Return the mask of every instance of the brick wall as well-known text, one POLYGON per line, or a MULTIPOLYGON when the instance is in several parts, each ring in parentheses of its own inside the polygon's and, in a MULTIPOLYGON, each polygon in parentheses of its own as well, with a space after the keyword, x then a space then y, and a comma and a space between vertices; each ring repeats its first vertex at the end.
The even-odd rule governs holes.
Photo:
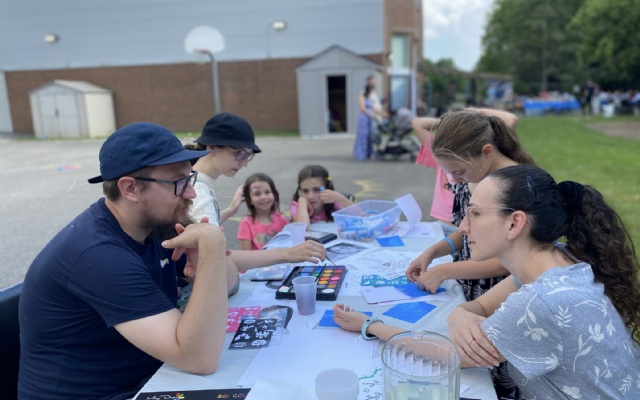
MULTIPOLYGON (((207 63, 182 64, 124 67, 115 67, 9 72, 5 72, 14 129, 18 133, 34 133, 28 92, 55 79, 87 81, 113 91, 114 97, 117 128, 133 122, 146 121, 157 123, 175 131, 199 132, 205 123, 214 113, 211 64, 207 63)), ((237 113, 247 119, 256 130, 298 130, 297 86, 295 68, 308 59, 300 58, 218 63, 218 72, 222 111, 237 113)), ((366 57, 378 62, 382 60, 382 55, 367 55, 366 57)))

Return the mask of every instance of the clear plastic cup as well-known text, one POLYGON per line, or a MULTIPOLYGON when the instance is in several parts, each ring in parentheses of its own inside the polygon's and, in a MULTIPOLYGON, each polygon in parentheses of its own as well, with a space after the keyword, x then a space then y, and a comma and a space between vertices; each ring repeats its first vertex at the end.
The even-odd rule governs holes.
POLYGON ((316 277, 312 276, 299 276, 292 280, 298 311, 302 315, 310 315, 315 313, 316 305, 316 300, 317 286, 316 277))
POLYGON ((315 381, 316 391, 316 395, 319 400, 357 400, 359 392, 359 382, 357 374, 350 370, 341 368, 337 368, 324 371, 317 375, 315 381))
POLYGON ((306 225, 304 222, 297 222, 295 223, 291 223, 286 226, 291 235, 292 246, 296 246, 303 243, 305 241, 306 225))

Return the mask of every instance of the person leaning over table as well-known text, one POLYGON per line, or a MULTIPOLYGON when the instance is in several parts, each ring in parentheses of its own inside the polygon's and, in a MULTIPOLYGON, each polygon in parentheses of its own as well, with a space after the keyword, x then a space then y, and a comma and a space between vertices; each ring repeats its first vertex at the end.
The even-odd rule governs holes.
MULTIPOLYGON (((468 206, 468 213, 459 228, 470 238, 473 260, 498 258, 513 276, 501 282, 480 297, 457 307, 448 317, 449 336, 460 354, 463 367, 485 366, 491 368, 506 358, 512 375, 526 399, 640 399, 640 287, 637 258, 633 244, 620 218, 595 188, 568 181, 557 184, 549 174, 534 165, 518 165, 495 171, 479 183, 468 206), (556 241, 566 236, 566 244, 556 241)), ((335 320, 346 329, 353 330, 364 314, 336 309, 335 320)), ((392 327, 369 321, 369 326, 361 328, 364 332, 388 339, 392 327)))
MULTIPOLYGON (((199 179, 194 186, 197 196, 189 210, 189 214, 192 219, 197 220, 207 217, 210 224, 220 226, 231 214, 225 214, 224 209, 221 213, 214 187, 215 181, 221 176, 234 177, 240 169, 245 168, 257 153, 262 152, 255 142, 254 132, 248 121, 237 115, 230 113, 219 113, 210 118, 205 124, 200 137, 195 140, 195 144, 189 144, 184 147, 193 150, 209 150, 209 154, 198 159, 193 165, 193 169, 198 172, 199 179)), ((306 262, 318 263, 326 258, 325 247, 319 242, 308 240, 301 244, 288 248, 265 249, 260 251, 246 250, 231 250, 228 257, 237 267, 241 271, 283 263, 306 262)), ((192 285, 188 283, 182 290, 178 303, 181 310, 185 309, 189 301, 192 285)), ((240 287, 236 286, 229 294, 235 294, 240 287)))
MULTIPOLYGON (((472 108, 445 114, 437 125, 437 131, 432 143, 432 151, 436 161, 443 171, 449 173, 454 181, 454 198, 451 221, 458 227, 464 218, 469 199, 477 184, 490 173, 505 167, 518 164, 533 164, 533 160, 520 144, 515 129, 517 117, 510 113, 498 110, 472 108)), ((412 262, 406 272, 407 279, 433 293, 447 279, 456 279, 461 286, 467 301, 475 299, 508 276, 509 272, 496 260, 486 260, 479 262, 471 260, 468 239, 458 230, 441 241, 431 246, 412 262), (449 254, 453 255, 454 262, 441 264, 427 269, 433 260, 449 254)), ((505 363, 490 371, 498 398, 519 399, 520 395, 517 385, 508 375, 508 368, 505 363)))
POLYGON ((173 133, 161 126, 149 123, 134 123, 119 129, 106 140, 100 150, 100 176, 90 179, 90 183, 102 182, 104 197, 95 202, 58 233, 37 256, 28 270, 23 284, 19 309, 21 351, 18 390, 20 399, 127 399, 133 396, 164 362, 193 373, 210 374, 216 371, 225 335, 227 314, 227 292, 237 281, 236 267, 226 260, 226 240, 220 228, 206 223, 189 223, 187 212, 195 194, 193 184, 198 179, 189 161, 208 153, 185 150, 173 133), (191 305, 183 315, 177 309, 176 269, 181 269, 195 281, 191 305))

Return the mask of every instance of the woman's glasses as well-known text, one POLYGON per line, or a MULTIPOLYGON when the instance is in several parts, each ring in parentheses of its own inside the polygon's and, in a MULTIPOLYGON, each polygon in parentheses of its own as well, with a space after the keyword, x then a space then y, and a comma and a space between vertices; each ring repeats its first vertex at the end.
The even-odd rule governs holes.
POLYGON ((233 153, 234 152, 236 160, 239 161, 243 161, 241 160, 247 159, 247 162, 249 162, 254 158, 255 154, 253 151, 248 151, 243 149, 233 148, 232 149, 233 153))
POLYGON ((182 196, 185 192, 190 182, 193 187, 197 180, 197 171, 192 171, 188 177, 173 181, 154 178, 144 177, 134 177, 135 180, 154 182, 169 184, 174 184, 174 192, 175 196, 182 196))
POLYGON ((467 206, 465 209, 465 215, 469 220, 470 221, 476 216, 480 213, 477 212, 480 210, 508 210, 512 212, 515 212, 516 210, 512 208, 504 207, 485 207, 471 206, 467 206))

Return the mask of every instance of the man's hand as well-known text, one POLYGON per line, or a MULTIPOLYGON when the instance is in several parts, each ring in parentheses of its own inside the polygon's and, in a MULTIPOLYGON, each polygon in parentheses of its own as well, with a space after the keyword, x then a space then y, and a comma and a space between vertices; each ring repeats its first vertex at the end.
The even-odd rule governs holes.
POLYGON ((214 245, 217 243, 226 247, 226 239, 221 229, 214 225, 208 223, 206 217, 201 223, 191 224, 185 227, 181 224, 176 224, 176 230, 178 234, 175 238, 161 242, 164 248, 173 248, 172 260, 177 261, 183 254, 187 254, 187 262, 184 270, 185 276, 192 278, 194 276, 198 258, 198 248, 202 245, 214 245))

